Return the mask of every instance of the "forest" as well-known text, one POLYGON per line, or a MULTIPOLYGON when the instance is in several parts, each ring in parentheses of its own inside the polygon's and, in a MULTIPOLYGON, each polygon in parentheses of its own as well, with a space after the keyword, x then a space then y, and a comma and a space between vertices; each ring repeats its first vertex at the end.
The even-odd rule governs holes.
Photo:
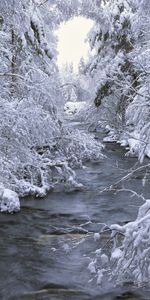
POLYGON ((150 0, 2 0, 0 4, 0 159, 0 199, 1 237, 0 290, 1 299, 48 299, 53 300, 112 299, 150 299, 150 201, 149 196, 150 164, 150 0), (81 58, 76 73, 71 64, 67 64, 60 70, 58 63, 58 40, 57 31, 61 25, 81 16, 94 22, 86 38, 89 45, 88 59, 81 58), (64 261, 64 265, 60 264, 59 255, 64 261))

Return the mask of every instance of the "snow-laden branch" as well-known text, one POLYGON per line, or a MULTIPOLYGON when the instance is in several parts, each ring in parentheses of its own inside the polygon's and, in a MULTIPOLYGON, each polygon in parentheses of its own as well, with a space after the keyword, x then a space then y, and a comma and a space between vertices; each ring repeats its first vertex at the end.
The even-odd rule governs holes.
POLYGON ((24 77, 18 74, 5 72, 6 73, 0 73, 0 76, 8 76, 20 78, 20 79, 24 80, 24 77))
POLYGON ((150 163, 147 164, 142 166, 140 166, 137 168, 130 171, 132 172, 128 172, 128 174, 124 176, 120 179, 109 186, 100 191, 99 190, 99 194, 101 194, 107 191, 112 190, 116 187, 118 186, 118 184, 122 183, 129 179, 133 174, 137 172, 145 169, 150 167, 150 163))
POLYGON ((50 0, 46 0, 44 1, 39 4, 38 5, 37 7, 43 6, 43 5, 49 1, 50 0))
POLYGON ((96 242, 100 241, 101 248, 98 248, 95 252, 95 257, 93 257, 88 267, 89 271, 97 278, 97 284, 103 286, 106 281, 108 281, 114 285, 122 284, 126 282, 130 282, 137 286, 149 285, 150 275, 150 200, 145 200, 145 202, 139 209, 138 215, 135 221, 130 222, 122 226, 117 224, 114 224, 108 227, 107 232, 107 242, 103 244, 103 237, 105 233, 105 227, 101 232, 94 235, 94 239, 96 242), (110 232, 111 232, 111 236, 109 237, 110 232))

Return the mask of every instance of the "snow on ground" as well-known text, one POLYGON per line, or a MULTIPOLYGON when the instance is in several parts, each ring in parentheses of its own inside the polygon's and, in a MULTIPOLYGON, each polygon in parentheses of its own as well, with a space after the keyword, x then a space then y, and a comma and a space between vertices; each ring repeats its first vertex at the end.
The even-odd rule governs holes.
POLYGON ((7 212, 11 213, 16 212, 20 210, 20 203, 19 198, 16 192, 13 191, 9 189, 4 189, 0 191, 0 211, 3 212, 7 212))
POLYGON ((66 102, 66 103, 64 107, 64 111, 68 114, 73 114, 77 113, 82 109, 83 109, 86 104, 85 102, 75 102, 70 101, 66 102))

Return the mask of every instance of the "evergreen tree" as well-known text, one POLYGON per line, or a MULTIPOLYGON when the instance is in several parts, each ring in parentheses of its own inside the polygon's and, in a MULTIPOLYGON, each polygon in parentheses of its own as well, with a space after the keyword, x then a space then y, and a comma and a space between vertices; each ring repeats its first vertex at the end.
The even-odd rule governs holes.
POLYGON ((96 81, 95 90, 96 96, 94 101, 96 106, 99 107, 103 102, 109 109, 112 101, 113 111, 113 116, 109 116, 113 118, 114 127, 115 126, 125 127, 125 112, 128 105, 132 100, 133 88, 136 89, 138 85, 138 73, 135 68, 130 55, 134 46, 134 36, 132 30, 132 19, 135 12, 134 11, 131 3, 128 1, 114 0, 116 1, 102 1, 101 4, 100 14, 101 16, 100 20, 96 23, 96 27, 90 37, 91 47, 96 49, 96 53, 94 59, 92 59, 88 72, 92 75, 94 84, 96 81))

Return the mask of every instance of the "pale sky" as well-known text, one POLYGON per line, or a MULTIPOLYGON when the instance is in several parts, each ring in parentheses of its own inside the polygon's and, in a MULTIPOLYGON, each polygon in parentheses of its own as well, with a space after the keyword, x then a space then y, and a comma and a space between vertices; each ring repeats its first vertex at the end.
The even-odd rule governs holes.
POLYGON ((77 71, 77 67, 81 57, 87 58, 88 54, 89 44, 84 42, 88 33, 92 27, 94 23, 93 21, 82 17, 74 17, 74 18, 65 23, 62 23, 57 32, 58 40, 59 38, 58 49, 59 54, 58 57, 58 66, 61 68, 65 63, 69 63, 73 62, 74 67, 75 71, 77 71))

